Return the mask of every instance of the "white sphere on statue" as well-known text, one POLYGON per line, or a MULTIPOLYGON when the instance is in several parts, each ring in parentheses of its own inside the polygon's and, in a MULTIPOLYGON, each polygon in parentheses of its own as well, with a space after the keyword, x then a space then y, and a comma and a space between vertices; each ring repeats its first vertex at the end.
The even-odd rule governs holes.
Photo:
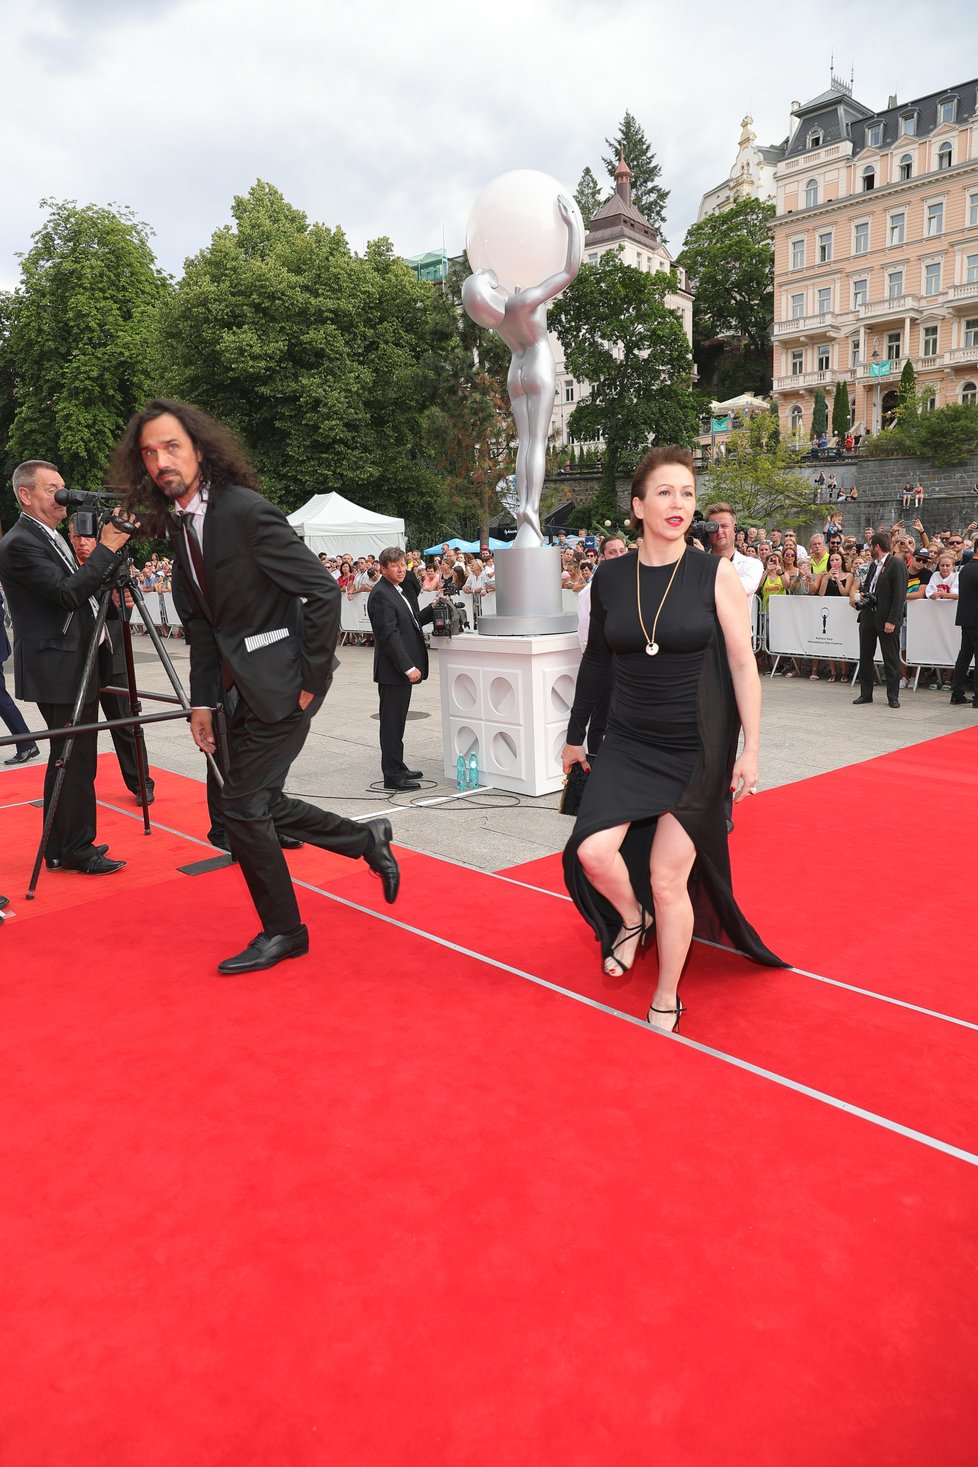
POLYGON ((491 269, 502 286, 526 288, 540 283, 564 268, 567 255, 567 228, 558 210, 557 198, 562 193, 570 200, 574 217, 582 239, 584 235, 583 221, 571 190, 549 175, 533 169, 517 169, 496 177, 479 195, 470 212, 466 234, 466 249, 472 270, 491 269))

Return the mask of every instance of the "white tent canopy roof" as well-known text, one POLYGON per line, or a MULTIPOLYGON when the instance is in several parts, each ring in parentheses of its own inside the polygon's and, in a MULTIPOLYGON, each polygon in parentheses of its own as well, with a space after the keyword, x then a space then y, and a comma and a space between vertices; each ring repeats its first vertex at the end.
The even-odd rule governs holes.
POLYGON ((379 514, 360 507, 337 492, 315 495, 303 506, 288 516, 289 522, 311 550, 333 556, 344 551, 359 556, 371 553, 375 555, 388 546, 397 545, 404 548, 404 519, 397 517, 379 514))
POLYGON ((770 408, 770 402, 749 393, 746 393, 725 402, 711 402, 711 411, 714 416, 720 416, 731 413, 767 412, 770 408))

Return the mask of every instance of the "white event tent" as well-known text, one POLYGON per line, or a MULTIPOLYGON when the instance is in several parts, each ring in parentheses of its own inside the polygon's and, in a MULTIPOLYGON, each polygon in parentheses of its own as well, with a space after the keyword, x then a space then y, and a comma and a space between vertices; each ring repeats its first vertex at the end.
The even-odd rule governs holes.
POLYGON ((404 519, 375 513, 360 507, 336 492, 314 495, 306 504, 288 516, 289 522, 308 547, 316 553, 332 555, 347 552, 355 556, 376 555, 384 548, 392 545, 405 546, 404 519))

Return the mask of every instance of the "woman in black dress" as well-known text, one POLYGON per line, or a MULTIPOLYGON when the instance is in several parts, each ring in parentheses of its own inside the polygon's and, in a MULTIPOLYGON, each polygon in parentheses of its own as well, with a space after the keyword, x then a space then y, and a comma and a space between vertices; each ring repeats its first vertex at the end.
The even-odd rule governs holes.
POLYGON ((729 790, 737 801, 757 789, 761 691, 753 652, 747 597, 730 561, 686 544, 697 496, 690 452, 667 446, 648 453, 632 480, 632 519, 640 537, 638 553, 603 564, 592 583, 590 628, 563 754, 564 771, 586 761, 583 739, 589 713, 615 659, 615 691, 603 747, 587 782, 579 815, 563 858, 567 890, 601 942, 604 972, 615 977, 630 969, 648 932, 654 929, 659 961, 658 980, 649 1011, 649 1024, 668 1032, 676 1030, 683 1010, 677 988, 694 933, 717 942, 724 936, 754 961, 783 967, 742 915, 732 895, 724 802, 729 790), (745 746, 735 757, 741 725, 745 746))

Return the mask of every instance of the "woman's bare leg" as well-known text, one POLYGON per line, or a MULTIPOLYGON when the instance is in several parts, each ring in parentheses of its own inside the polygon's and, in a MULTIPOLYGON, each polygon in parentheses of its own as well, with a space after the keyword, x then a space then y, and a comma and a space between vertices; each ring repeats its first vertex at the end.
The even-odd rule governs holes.
POLYGON ((652 848, 650 865, 659 967, 658 983, 651 1000, 649 1023, 668 1032, 674 1028, 679 983, 692 938, 693 928, 693 912, 688 890, 688 880, 695 858, 695 845, 674 816, 667 814, 659 817, 652 848), (651 1012, 652 1008, 668 1011, 660 1014, 651 1012))
MULTIPOLYGON (((585 838, 578 849, 578 858, 591 885, 610 902, 621 918, 623 927, 634 927, 643 920, 643 912, 634 892, 620 848, 628 828, 627 824, 603 830, 585 838)), ((618 946, 616 954, 605 959, 603 970, 611 976, 617 976, 632 965, 640 937, 638 932, 634 937, 618 946)))

